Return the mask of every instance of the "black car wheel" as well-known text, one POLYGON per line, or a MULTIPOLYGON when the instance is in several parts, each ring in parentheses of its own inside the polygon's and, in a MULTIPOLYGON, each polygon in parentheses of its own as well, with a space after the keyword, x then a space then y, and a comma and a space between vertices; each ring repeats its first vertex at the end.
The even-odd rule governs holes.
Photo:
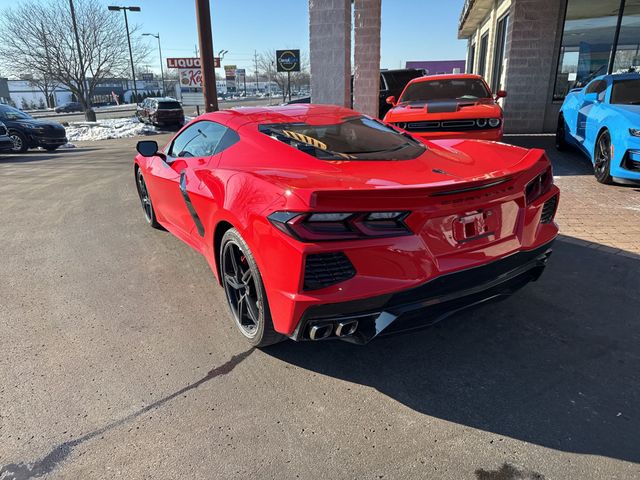
POLYGON ((157 221, 155 213, 144 178, 140 169, 136 168, 136 183, 137 189, 146 220, 153 228, 164 229, 157 221))
POLYGON ((597 141, 594 156, 594 174, 598 182, 605 184, 612 184, 613 180, 610 174, 611 154, 611 147, 612 149, 610 133, 606 130, 600 134, 597 141))
POLYGON ((566 123, 562 114, 560 114, 558 118, 556 134, 555 141, 556 148, 560 151, 566 150, 568 146, 566 139, 566 123))
POLYGON ((27 141, 25 136, 19 132, 15 131, 10 131, 9 136, 13 142, 12 153, 23 153, 27 151, 28 147, 27 141))
POLYGON ((220 256, 220 272, 228 303, 235 323, 241 333, 253 346, 264 347, 281 341, 286 338, 274 330, 266 295, 261 276, 253 256, 246 243, 235 229, 230 229, 224 235, 221 243, 220 256))

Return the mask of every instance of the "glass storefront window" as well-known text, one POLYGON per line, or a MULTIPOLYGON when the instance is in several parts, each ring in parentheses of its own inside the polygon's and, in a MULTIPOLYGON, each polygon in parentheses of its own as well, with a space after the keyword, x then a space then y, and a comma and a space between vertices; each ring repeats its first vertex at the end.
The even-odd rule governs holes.
POLYGON ((596 2, 589 0, 568 0, 566 15, 554 92, 554 100, 559 100, 564 98, 570 89, 584 86, 589 80, 598 75, 607 73, 608 64, 614 39, 619 12, 620 0, 600 0, 596 2))
POLYGON ((624 8, 623 15, 619 37, 613 69, 613 72, 621 71, 625 71, 633 67, 640 72, 640 0, 626 0, 624 8))

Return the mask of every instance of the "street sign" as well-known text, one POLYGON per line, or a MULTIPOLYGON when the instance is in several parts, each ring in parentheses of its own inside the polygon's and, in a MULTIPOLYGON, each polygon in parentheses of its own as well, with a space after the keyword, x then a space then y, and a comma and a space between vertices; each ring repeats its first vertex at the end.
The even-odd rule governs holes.
POLYGON ((154 80, 154 74, 152 73, 142 73, 141 76, 141 80, 148 82, 154 80))
MULTIPOLYGON (((200 58, 194 57, 188 58, 167 58, 167 68, 201 68, 200 58)), ((220 68, 220 57, 214 57, 214 68, 220 68)))
POLYGON ((227 90, 235 93, 236 87, 236 75, 237 65, 225 65, 224 67, 226 83, 227 83, 227 90))
POLYGON ((276 50, 276 54, 277 72, 300 72, 300 50, 296 49, 290 50, 276 50))

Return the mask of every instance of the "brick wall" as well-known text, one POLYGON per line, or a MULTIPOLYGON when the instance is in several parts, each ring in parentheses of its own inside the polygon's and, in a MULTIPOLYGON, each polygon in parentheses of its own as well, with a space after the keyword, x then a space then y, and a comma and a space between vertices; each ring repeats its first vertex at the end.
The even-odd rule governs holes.
POLYGON ((358 111, 374 117, 378 117, 379 104, 380 60, 380 44, 381 0, 354 0, 355 9, 354 28, 355 32, 354 45, 354 80, 353 89, 354 109, 358 111))
POLYGON ((566 0, 512 0, 510 15, 509 33, 507 39, 506 89, 509 93, 504 103, 505 113, 505 131, 524 133, 530 132, 537 133, 543 131, 545 126, 545 116, 547 108, 552 108, 551 101, 562 23, 566 0))
POLYGON ((313 103, 322 103, 335 104, 349 107, 351 99, 350 91, 351 57, 351 0, 309 0, 310 56, 311 94, 313 103))

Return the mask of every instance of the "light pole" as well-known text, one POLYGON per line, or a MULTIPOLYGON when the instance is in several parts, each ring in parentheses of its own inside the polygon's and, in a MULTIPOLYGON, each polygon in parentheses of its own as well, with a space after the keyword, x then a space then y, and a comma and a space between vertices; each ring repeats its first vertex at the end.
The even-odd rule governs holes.
POLYGON ((125 24, 131 65, 133 81, 135 96, 137 102, 138 95, 135 75, 135 71, 130 38, 130 34, 128 26, 127 11, 140 12, 142 8, 135 6, 108 6, 108 10, 113 11, 123 11, 124 13, 125 24))
POLYGON ((160 37, 159 33, 155 34, 149 33, 144 33, 141 35, 146 36, 151 36, 156 38, 158 42, 159 53, 160 61, 161 76, 162 82, 163 95, 166 96, 166 92, 164 76, 163 69, 163 62, 161 48, 160 37))
POLYGON ((212 36, 210 7, 209 0, 195 0, 196 6, 196 16, 200 49, 200 55, 203 90, 203 94, 205 101, 205 111, 210 112, 217 111, 218 107, 216 85, 214 55, 212 36))

